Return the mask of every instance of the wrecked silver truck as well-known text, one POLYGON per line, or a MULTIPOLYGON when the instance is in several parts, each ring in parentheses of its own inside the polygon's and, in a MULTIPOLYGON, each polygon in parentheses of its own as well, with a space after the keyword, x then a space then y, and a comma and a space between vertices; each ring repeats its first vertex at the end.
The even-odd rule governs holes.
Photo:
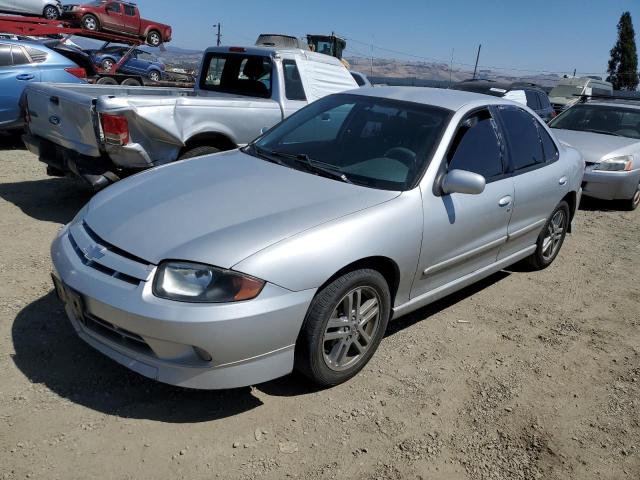
POLYGON ((313 101, 330 94, 357 88, 357 84, 342 63, 333 57, 304 50, 254 47, 216 47, 206 50, 195 89, 87 85, 37 84, 28 86, 22 99, 27 131, 23 138, 28 149, 47 165, 47 173, 52 176, 74 175, 83 178, 98 190, 122 178, 145 169, 179 160, 236 148, 246 144, 283 119, 313 101))

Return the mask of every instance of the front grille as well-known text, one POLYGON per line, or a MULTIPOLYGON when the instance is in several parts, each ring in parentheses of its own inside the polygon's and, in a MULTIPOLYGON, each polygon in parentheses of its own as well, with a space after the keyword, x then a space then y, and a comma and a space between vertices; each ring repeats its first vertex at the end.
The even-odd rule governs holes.
POLYGON ((85 222, 75 225, 70 229, 68 237, 73 250, 83 264, 104 274, 134 286, 138 286, 141 282, 147 280, 153 266, 143 260, 116 247, 101 239, 85 222))
POLYGON ((153 351, 143 338, 137 334, 117 326, 90 314, 85 313, 83 317, 82 322, 86 328, 98 335, 124 347, 146 355, 155 356, 153 351))

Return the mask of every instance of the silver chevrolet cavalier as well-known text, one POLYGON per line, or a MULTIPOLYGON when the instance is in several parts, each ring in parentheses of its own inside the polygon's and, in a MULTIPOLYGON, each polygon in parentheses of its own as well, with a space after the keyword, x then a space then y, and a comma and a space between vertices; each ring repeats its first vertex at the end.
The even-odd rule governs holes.
POLYGON ((79 336, 101 352, 138 373, 169 384, 206 389, 230 388, 260 383, 298 370, 320 385, 334 385, 350 379, 367 364, 383 338, 389 320, 415 310, 517 262, 526 261, 535 270, 549 266, 558 254, 580 198, 584 163, 580 153, 557 142, 544 123, 527 108, 504 99, 451 90, 388 87, 370 88, 325 97, 302 109, 242 149, 178 162, 128 178, 96 195, 60 233, 52 245, 55 287, 79 336))
POLYGON ((636 100, 607 98, 599 98, 576 104, 552 121, 550 125, 558 139, 578 149, 585 156, 586 168, 583 187, 585 196, 606 200, 617 200, 625 210, 635 210, 640 204, 640 102, 636 100))

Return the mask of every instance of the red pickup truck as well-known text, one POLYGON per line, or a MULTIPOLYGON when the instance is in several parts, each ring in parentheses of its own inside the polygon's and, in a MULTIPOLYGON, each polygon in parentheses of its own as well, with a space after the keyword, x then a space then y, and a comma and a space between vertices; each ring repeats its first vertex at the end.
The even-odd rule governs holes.
POLYGON ((143 39, 150 45, 156 47, 162 43, 171 41, 172 31, 171 26, 141 18, 137 6, 130 2, 111 0, 97 0, 78 5, 64 5, 63 10, 63 17, 89 31, 107 31, 132 36, 143 39))

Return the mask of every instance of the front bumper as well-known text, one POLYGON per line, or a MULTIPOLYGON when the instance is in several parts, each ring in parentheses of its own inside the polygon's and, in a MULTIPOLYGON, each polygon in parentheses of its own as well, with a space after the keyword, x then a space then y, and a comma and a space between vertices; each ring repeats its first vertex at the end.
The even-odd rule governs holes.
POLYGON ((589 166, 585 171, 583 179, 583 194, 586 196, 604 200, 627 200, 632 198, 639 187, 640 181, 640 169, 630 171, 612 172, 593 170, 593 166, 589 166))
POLYGON ((147 280, 136 282, 129 277, 125 281, 100 264, 82 257, 84 249, 72 240, 66 227, 53 243, 51 251, 56 275, 67 290, 79 298, 82 304, 82 312, 71 302, 66 302, 65 309, 78 335, 92 346, 119 363, 147 377, 169 384, 191 388, 208 389, 231 388, 255 384, 286 375, 292 371, 295 342, 315 290, 293 292, 268 283, 259 296, 252 301, 224 304, 192 304, 159 299, 152 294, 151 287, 155 266, 149 264, 147 280), (204 360, 194 347, 207 352, 211 357, 210 361, 204 360))

